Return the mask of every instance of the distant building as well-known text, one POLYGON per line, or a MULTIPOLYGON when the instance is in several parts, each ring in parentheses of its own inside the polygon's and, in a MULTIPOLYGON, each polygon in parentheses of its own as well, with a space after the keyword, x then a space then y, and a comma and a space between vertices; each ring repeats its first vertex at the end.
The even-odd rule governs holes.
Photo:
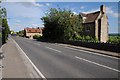
POLYGON ((83 29, 83 33, 81 34, 86 35, 88 35, 92 37, 97 39, 102 42, 106 42, 108 39, 108 18, 106 14, 106 6, 102 5, 100 7, 100 11, 95 12, 86 14, 82 13, 80 14, 82 18, 83 22, 83 27, 84 25, 83 29))
POLYGON ((39 35, 42 36, 43 35, 42 32, 43 28, 25 28, 24 31, 24 36, 28 38, 33 39, 34 34, 35 35, 39 35))

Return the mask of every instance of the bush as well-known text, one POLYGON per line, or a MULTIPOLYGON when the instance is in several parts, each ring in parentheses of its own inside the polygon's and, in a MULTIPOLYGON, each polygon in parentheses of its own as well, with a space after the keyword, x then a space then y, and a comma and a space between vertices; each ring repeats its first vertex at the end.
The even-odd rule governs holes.
POLYGON ((79 35, 80 36, 76 36, 75 39, 76 40, 82 40, 83 38, 79 35))
POLYGON ((114 43, 118 43, 116 44, 120 43, 120 36, 110 36, 108 42, 114 43))
POLYGON ((85 36, 85 40, 87 41, 90 41, 91 39, 91 37, 89 36, 85 36))
POLYGON ((72 40, 76 40, 85 41, 91 41, 89 42, 94 41, 100 42, 99 41, 99 40, 89 36, 83 36, 77 35, 79 36, 74 36, 76 37, 72 40))
POLYGON ((33 39, 37 39, 41 36, 39 35, 35 35, 34 34, 33 39))
POLYGON ((38 36, 40 37, 36 39, 39 41, 43 41, 44 40, 43 36, 38 36))

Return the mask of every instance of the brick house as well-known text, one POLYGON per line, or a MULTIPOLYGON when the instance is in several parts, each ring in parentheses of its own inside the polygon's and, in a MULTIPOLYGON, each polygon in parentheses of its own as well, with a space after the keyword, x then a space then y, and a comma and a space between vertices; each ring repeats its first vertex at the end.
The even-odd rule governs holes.
POLYGON ((43 35, 42 32, 43 28, 25 28, 24 31, 24 36, 28 38, 33 39, 34 34, 35 35, 39 35, 42 36, 43 35))
POLYGON ((82 18, 83 22, 82 22, 84 27, 83 28, 83 33, 81 34, 86 35, 88 35, 92 37, 97 39, 102 42, 107 42, 108 38, 108 18, 106 14, 106 6, 102 5, 100 7, 100 11, 95 12, 86 14, 82 13, 80 14, 82 18))

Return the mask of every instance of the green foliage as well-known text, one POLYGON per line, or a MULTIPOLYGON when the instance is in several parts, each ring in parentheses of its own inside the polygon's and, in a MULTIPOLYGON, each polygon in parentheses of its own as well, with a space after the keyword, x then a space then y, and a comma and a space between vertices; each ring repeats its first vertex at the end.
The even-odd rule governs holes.
POLYGON ((109 38, 108 42, 115 43, 120 43, 120 36, 109 36, 109 38))
POLYGON ((24 37, 25 32, 23 31, 25 30, 20 30, 22 31, 17 32, 17 36, 24 37))
POLYGON ((54 8, 51 8, 47 14, 46 12, 46 16, 41 18, 41 19, 44 23, 45 29, 44 27, 43 33, 43 37, 47 39, 56 40, 69 40, 75 38, 75 36, 79 34, 80 33, 82 29, 82 24, 81 26, 82 20, 79 15, 77 15, 73 14, 70 10, 65 10, 65 9, 63 10, 59 8, 58 9, 54 8))
POLYGON ((85 36, 85 40, 89 41, 90 39, 91 41, 91 37, 89 36, 85 36))
POLYGON ((73 39, 76 40, 83 40, 83 37, 81 36, 77 36, 73 39))
POLYGON ((34 34, 33 39, 40 39, 38 38, 42 36, 39 35, 35 35, 34 34))
POLYGON ((11 35, 14 35, 15 34, 14 30, 12 30, 10 31, 11 35))
MULTIPOLYGON (((5 8, 1 8, 1 4, 0 6, 0 28, 2 25, 2 33, 1 31, 2 35, 2 43, 3 45, 6 41, 8 37, 8 35, 10 32, 10 31, 7 20, 7 12, 5 8)), ((1 3, 1 2, 0 1, 0 3, 1 3)))
POLYGON ((44 41, 44 40, 43 36, 38 36, 40 37, 36 39, 39 41, 44 41))
POLYGON ((8 37, 8 35, 10 32, 10 30, 8 24, 7 19, 2 19, 2 29, 3 27, 2 34, 2 39, 3 45, 5 43, 8 37))
POLYGON ((80 41, 78 40, 83 41, 99 41, 95 39, 87 35, 88 36, 81 36, 79 35, 77 36, 72 40, 76 40, 80 41))

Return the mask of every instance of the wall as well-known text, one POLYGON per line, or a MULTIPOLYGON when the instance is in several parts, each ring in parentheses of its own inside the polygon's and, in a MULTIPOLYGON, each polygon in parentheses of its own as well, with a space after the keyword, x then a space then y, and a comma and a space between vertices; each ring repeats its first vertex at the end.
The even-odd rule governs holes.
POLYGON ((91 42, 83 41, 58 41, 59 43, 70 44, 76 46, 80 46, 84 47, 91 48, 95 49, 108 51, 115 52, 119 53, 120 51, 119 49, 120 45, 120 44, 104 43, 91 42))
POLYGON ((107 42, 108 40, 108 21, 106 16, 105 13, 101 19, 101 37, 100 35, 101 40, 99 41, 103 42, 107 42))
POLYGON ((33 36, 36 35, 41 35, 42 37, 42 33, 25 33, 27 34, 25 35, 31 39, 33 39, 33 36))
POLYGON ((81 34, 87 36, 88 35, 94 38, 95 36, 95 22, 91 22, 93 23, 87 23, 83 24, 84 28, 83 26, 83 34, 81 34), (86 29, 89 28, 89 31, 86 29))

